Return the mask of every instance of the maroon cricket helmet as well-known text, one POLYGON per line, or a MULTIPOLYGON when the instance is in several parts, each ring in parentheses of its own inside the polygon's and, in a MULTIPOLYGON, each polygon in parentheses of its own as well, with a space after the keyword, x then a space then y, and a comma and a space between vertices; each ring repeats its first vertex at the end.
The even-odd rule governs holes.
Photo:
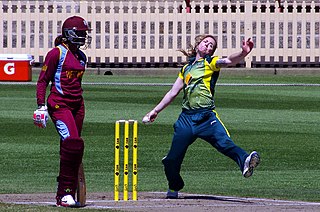
POLYGON ((86 21, 81 17, 77 16, 73 16, 68 18, 67 18, 64 22, 62 26, 62 31, 66 30, 67 29, 71 29, 79 31, 91 31, 91 30, 88 25, 86 21))
POLYGON ((87 44, 90 39, 90 43, 91 41, 91 37, 87 35, 86 31, 91 31, 86 20, 81 17, 77 16, 74 16, 67 18, 64 22, 62 26, 62 33, 63 37, 67 38, 71 43, 81 46, 87 44))

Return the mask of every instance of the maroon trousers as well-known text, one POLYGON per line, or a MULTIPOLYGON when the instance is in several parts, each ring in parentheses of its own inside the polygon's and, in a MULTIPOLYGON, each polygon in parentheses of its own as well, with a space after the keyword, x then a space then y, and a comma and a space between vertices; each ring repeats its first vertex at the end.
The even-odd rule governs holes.
POLYGON ((52 120, 55 125, 57 131, 60 136, 60 168, 59 175, 57 179, 58 182, 57 195, 58 196, 62 197, 69 194, 75 197, 75 194, 77 187, 78 170, 81 163, 84 151, 84 143, 81 137, 81 133, 82 129, 85 111, 83 99, 72 100, 62 101, 50 95, 48 98, 48 109, 50 116, 52 120))

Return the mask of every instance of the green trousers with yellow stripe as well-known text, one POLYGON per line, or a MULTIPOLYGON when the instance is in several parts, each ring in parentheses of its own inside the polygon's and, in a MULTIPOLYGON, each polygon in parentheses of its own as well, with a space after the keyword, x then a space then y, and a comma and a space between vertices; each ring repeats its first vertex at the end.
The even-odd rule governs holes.
POLYGON ((170 150, 169 151, 162 161, 168 182, 169 189, 177 191, 181 190, 184 186, 184 182, 180 174, 181 166, 186 152, 188 148, 197 138, 201 138, 209 143, 220 152, 235 161, 238 165, 241 171, 243 171, 244 163, 246 158, 249 154, 241 148, 236 145, 231 139, 227 130, 219 118, 216 112, 211 110, 204 110, 202 111, 193 112, 187 111, 183 111, 174 125, 174 134, 170 150))

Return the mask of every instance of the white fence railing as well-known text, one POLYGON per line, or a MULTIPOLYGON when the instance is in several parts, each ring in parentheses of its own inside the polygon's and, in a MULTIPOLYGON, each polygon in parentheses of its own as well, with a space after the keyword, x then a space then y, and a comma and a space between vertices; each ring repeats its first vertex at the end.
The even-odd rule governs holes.
POLYGON ((251 37, 255 43, 255 49, 245 60, 246 67, 250 67, 254 64, 263 63, 319 63, 320 51, 320 1, 283 1, 284 11, 280 13, 274 0, 254 1, 212 1, 208 2, 191 1, 191 13, 186 13, 184 1, 168 1, 154 2, 142 1, 69 1, 0 1, 1 16, 0 27, 0 53, 23 53, 32 54, 36 62, 42 63, 48 50, 53 47, 54 38, 61 33, 61 25, 66 18, 73 15, 79 15, 86 19, 93 30, 91 34, 93 39, 90 47, 85 51, 91 63, 182 63, 185 59, 177 49, 186 48, 193 43, 194 36, 205 33, 212 34, 218 39, 218 47, 216 55, 226 56, 240 49, 241 41, 245 38, 251 37))

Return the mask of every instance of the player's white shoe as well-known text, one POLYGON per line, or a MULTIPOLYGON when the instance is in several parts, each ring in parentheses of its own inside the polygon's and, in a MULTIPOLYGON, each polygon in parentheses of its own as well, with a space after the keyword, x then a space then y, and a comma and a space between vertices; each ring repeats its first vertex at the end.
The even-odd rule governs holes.
POLYGON ((71 195, 66 195, 62 197, 63 198, 59 197, 56 198, 57 200, 56 204, 59 208, 59 206, 66 207, 72 207, 76 206, 76 203, 74 199, 71 195))
POLYGON ((178 191, 173 191, 175 190, 168 189, 166 199, 178 199, 178 191))
POLYGON ((253 151, 246 159, 244 164, 243 175, 246 178, 250 177, 253 173, 254 168, 255 168, 259 165, 260 161, 260 157, 258 153, 255 151, 253 151))

